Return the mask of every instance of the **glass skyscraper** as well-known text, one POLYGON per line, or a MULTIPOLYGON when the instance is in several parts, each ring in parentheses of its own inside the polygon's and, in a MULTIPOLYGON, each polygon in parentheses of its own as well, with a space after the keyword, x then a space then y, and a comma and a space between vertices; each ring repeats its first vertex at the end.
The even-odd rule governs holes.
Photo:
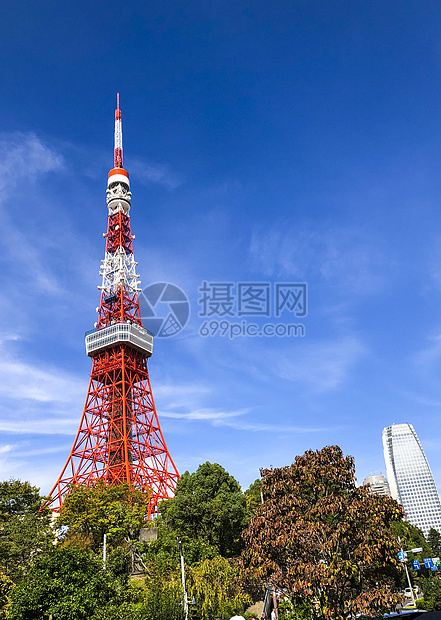
POLYGON ((410 523, 419 527, 426 536, 431 527, 435 529, 441 533, 441 506, 438 493, 429 464, 415 430, 411 424, 395 424, 383 429, 382 437, 387 476, 392 497, 402 505, 410 523))

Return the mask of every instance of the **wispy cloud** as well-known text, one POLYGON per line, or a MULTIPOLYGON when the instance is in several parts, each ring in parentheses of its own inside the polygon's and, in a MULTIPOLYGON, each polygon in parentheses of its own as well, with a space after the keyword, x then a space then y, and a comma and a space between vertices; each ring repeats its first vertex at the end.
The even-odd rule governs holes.
POLYGON ((273 424, 254 422, 248 422, 245 420, 236 420, 252 412, 251 408, 246 408, 238 410, 221 410, 206 408, 205 409, 193 410, 185 413, 169 411, 161 411, 161 417, 192 421, 204 421, 210 423, 215 427, 228 427, 240 430, 254 432, 275 432, 298 433, 311 433, 322 432, 332 430, 328 427, 308 427, 273 424))
POLYGON ((77 399, 84 391, 84 382, 62 372, 58 368, 47 366, 43 369, 30 363, 15 360, 7 354, 0 359, 0 371, 2 378, 0 386, 0 397, 24 400, 29 400, 46 403, 50 402, 69 403, 77 399))
POLYGON ((416 354, 414 358, 415 363, 422 371, 427 372, 433 370, 433 367, 438 365, 441 360, 441 334, 436 334, 436 335, 429 337, 427 346, 416 354))
POLYGON ((154 162, 146 162, 138 158, 131 158, 130 167, 130 173, 141 183, 145 185, 153 183, 159 184, 169 190, 173 190, 182 184, 181 178, 170 170, 168 165, 154 162))
POLYGON ((187 420, 210 421, 216 423, 223 421, 229 418, 240 416, 244 415, 249 412, 249 409, 245 409, 233 411, 226 411, 207 408, 202 408, 204 409, 194 410, 184 413, 169 411, 161 411, 161 417, 180 419, 187 420))
POLYGON ((47 418, 42 417, 34 420, 29 419, 13 421, 4 419, 0 419, 0 431, 17 434, 36 435, 68 435, 73 437, 78 427, 80 416, 68 418, 53 417, 47 418))
POLYGON ((228 419, 223 419, 214 421, 214 426, 227 426, 239 430, 255 432, 289 433, 301 433, 303 434, 325 432, 336 429, 334 427, 308 427, 273 424, 266 424, 255 422, 248 423, 246 422, 229 421, 228 419))
POLYGON ((367 352, 366 348, 355 336, 349 336, 338 340, 303 344, 302 348, 298 348, 295 355, 290 356, 279 354, 272 359, 271 368, 280 377, 295 382, 308 384, 319 392, 338 389, 346 382, 353 367, 367 352))
POLYGON ((14 448, 15 446, 11 444, 7 444, 3 445, 0 445, 0 454, 3 454, 11 452, 14 448))
POLYGON ((29 133, 13 132, 13 133, 0 133, 0 159, 2 162, 2 174, 0 180, 0 190, 2 193, 7 192, 14 185, 24 179, 34 181, 41 174, 46 174, 53 171, 60 170, 64 167, 64 161, 61 155, 45 143, 34 133, 29 133))
POLYGON ((195 383, 176 384, 160 383, 155 386, 154 396, 156 401, 162 400, 162 407, 169 410, 181 407, 184 403, 187 408, 198 408, 202 399, 210 394, 212 390, 206 385, 195 383))
POLYGON ((343 288, 350 294, 368 294, 379 291, 384 283, 385 257, 382 250, 372 241, 372 234, 359 228, 329 226, 306 224, 298 226, 279 224, 268 230, 256 227, 253 232, 249 248, 249 253, 255 269, 259 269, 269 276, 307 279, 311 277, 319 277, 325 283, 343 288))

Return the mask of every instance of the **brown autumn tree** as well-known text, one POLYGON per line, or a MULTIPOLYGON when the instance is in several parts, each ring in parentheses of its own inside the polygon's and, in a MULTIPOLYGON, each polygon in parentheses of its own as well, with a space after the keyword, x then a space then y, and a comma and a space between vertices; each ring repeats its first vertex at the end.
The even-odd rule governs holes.
POLYGON ((244 575, 250 584, 272 582, 287 593, 295 605, 308 606, 314 618, 341 620, 362 613, 379 614, 394 607, 401 597, 392 593, 393 584, 400 570, 397 556, 399 545, 392 531, 392 524, 402 519, 402 511, 398 503, 389 498, 372 495, 367 487, 356 487, 354 459, 350 456, 345 457, 339 446, 328 446, 319 451, 308 451, 297 457, 292 465, 281 468, 261 470, 263 502, 244 532, 245 549, 242 556, 244 575))

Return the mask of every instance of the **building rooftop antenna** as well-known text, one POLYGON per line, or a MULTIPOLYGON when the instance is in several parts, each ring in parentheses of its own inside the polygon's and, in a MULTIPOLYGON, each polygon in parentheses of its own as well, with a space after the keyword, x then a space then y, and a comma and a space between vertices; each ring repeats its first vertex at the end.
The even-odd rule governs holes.
POLYGON ((117 107, 115 111, 115 123, 114 146, 114 168, 123 168, 123 158, 122 135, 122 126, 121 111, 119 105, 119 93, 117 93, 117 107))

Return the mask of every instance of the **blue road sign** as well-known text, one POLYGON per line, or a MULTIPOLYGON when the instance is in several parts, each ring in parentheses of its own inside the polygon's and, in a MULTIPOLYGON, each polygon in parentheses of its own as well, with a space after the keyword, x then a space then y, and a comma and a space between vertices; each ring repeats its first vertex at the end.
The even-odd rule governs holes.
POLYGON ((424 563, 426 568, 432 568, 433 565, 432 558, 424 558, 424 563))
POLYGON ((438 569, 438 567, 436 566, 432 566, 431 569, 433 571, 437 571, 438 569))
POLYGON ((406 556, 404 552, 399 552, 398 555, 399 560, 403 561, 404 560, 406 559, 406 556))
POLYGON ((414 570, 420 570, 421 567, 420 566, 419 560, 413 560, 413 566, 414 570))

